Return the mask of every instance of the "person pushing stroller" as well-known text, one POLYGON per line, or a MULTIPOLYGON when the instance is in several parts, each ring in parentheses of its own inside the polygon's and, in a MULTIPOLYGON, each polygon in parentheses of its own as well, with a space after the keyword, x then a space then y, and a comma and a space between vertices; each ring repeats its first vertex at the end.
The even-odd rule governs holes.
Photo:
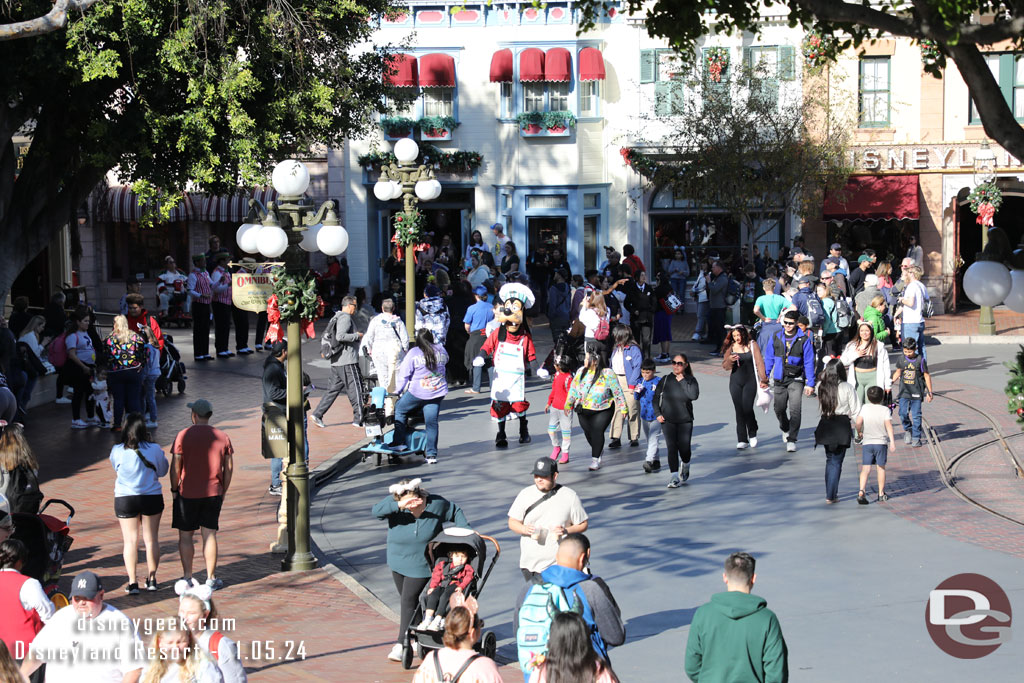
POLYGON ((418 630, 441 630, 448 611, 450 598, 457 592, 466 593, 473 581, 475 573, 469 561, 473 549, 463 545, 454 545, 449 547, 448 557, 439 559, 433 569, 430 583, 424 598, 425 606, 424 618, 418 630))

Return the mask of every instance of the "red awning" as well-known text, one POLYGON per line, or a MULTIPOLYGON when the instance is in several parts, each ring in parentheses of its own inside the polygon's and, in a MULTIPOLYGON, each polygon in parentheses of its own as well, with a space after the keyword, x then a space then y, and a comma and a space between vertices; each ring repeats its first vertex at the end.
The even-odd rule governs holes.
POLYGON ((519 56, 519 69, 520 81, 525 82, 536 82, 545 80, 545 54, 540 48, 529 48, 522 51, 519 56))
POLYGON ((504 49, 495 52, 492 56, 490 71, 490 82, 513 82, 513 57, 511 49, 504 49))
MULTIPOLYGON (((140 220, 145 208, 135 193, 127 186, 108 187, 108 203, 110 214, 110 221, 115 222, 136 222, 140 220)), ((186 192, 182 201, 170 213, 168 221, 185 221, 197 217, 192 196, 186 192)))
POLYGON ((572 72, 572 63, 571 56, 568 50, 564 48, 552 48, 546 52, 544 71, 545 75, 544 80, 551 82, 565 82, 571 80, 572 72))
POLYGON ((264 207, 270 202, 277 200, 277 192, 270 186, 254 188, 249 194, 236 194, 228 196, 210 196, 206 198, 201 219, 211 222, 224 222, 241 223, 247 218, 250 198, 258 199, 264 207))
POLYGON ((434 53, 419 57, 419 86, 424 87, 454 87, 456 83, 454 60, 449 54, 434 53))
POLYGON ((839 196, 833 194, 825 198, 823 216, 825 220, 879 219, 919 219, 918 175, 888 175, 886 176, 851 176, 839 196))
POLYGON ((397 71, 392 75, 385 75, 385 82, 393 86, 400 87, 418 87, 417 68, 417 62, 414 56, 406 54, 395 54, 389 59, 389 66, 397 71))
POLYGON ((597 48, 587 47, 581 50, 579 54, 579 80, 584 81, 605 80, 605 66, 602 53, 597 48))

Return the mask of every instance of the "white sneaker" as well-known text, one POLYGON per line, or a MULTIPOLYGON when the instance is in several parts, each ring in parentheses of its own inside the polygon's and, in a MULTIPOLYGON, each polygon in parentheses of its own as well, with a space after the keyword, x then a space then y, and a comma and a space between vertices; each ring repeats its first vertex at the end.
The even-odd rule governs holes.
POLYGON ((592 460, 588 470, 592 471, 596 471, 600 469, 600 458, 592 457, 592 460))
POLYGON ((786 447, 786 451, 792 453, 792 452, 796 452, 797 448, 796 443, 794 442, 787 442, 786 447))
POLYGON ((751 448, 755 448, 757 446, 758 442, 757 438, 752 436, 749 440, 749 444, 751 448))
POLYGON ((55 401, 56 404, 68 404, 72 403, 71 399, 63 396, 58 398, 55 401))
POLYGON ((788 437, 788 432, 784 430, 781 434, 783 443, 786 444, 789 442, 788 437))
POLYGON ((738 450, 744 450, 748 448, 750 443, 746 442, 738 442, 736 446, 737 451, 738 450))
POLYGON ((437 631, 442 629, 443 625, 443 617, 440 615, 436 615, 433 619, 429 625, 429 630, 437 631))
POLYGON ((387 656, 388 660, 399 662, 402 660, 403 645, 400 643, 396 643, 392 648, 387 656))
POLYGON ((692 335, 692 341, 699 341, 700 339, 700 335, 696 333, 692 335))
POLYGON ((78 420, 72 420, 71 427, 73 429, 87 429, 90 425, 84 421, 80 419, 78 420))
POLYGON ((682 482, 678 476, 674 474, 668 483, 666 487, 670 489, 679 488, 682 484, 682 482))
POLYGON ((432 618, 424 618, 422 622, 417 626, 417 630, 428 630, 430 625, 432 621, 432 618))
POLYGON ((689 479, 690 473, 690 463, 682 463, 681 466, 680 476, 682 481, 685 482, 689 479))

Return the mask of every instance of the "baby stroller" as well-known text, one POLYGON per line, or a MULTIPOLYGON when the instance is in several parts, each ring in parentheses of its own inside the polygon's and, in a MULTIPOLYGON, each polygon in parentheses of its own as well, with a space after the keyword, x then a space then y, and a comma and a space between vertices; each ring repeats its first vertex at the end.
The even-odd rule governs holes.
MULTIPOLYGON (((440 558, 448 554, 450 545, 466 546, 471 550, 466 562, 474 568, 474 577, 464 595, 478 598, 501 552, 499 542, 492 537, 479 534, 473 530, 456 527, 451 527, 443 530, 428 543, 426 553, 432 568, 440 558), (494 544, 494 556, 487 562, 488 543, 494 544)), ((420 630, 415 626, 410 626, 403 644, 402 661, 404 669, 411 669, 413 665, 413 643, 418 643, 424 660, 431 650, 443 648, 442 631, 420 630)), ((490 631, 484 631, 479 642, 474 645, 474 649, 484 655, 493 659, 496 651, 496 635, 490 631)), ((425 588, 411 623, 419 624, 424 614, 426 593, 425 588)))
POLYGON ((186 386, 186 378, 185 366, 181 359, 180 353, 173 344, 173 336, 164 335, 164 347, 160 355, 160 375, 157 379, 155 386, 157 392, 162 392, 167 398, 171 395, 176 383, 179 394, 184 393, 186 386))
POLYGON ((74 508, 64 500, 50 499, 44 503, 38 514, 24 513, 12 513, 15 530, 13 536, 24 543, 28 552, 28 561, 22 569, 23 574, 39 581, 47 595, 58 609, 68 605, 68 599, 59 589, 58 582, 61 576, 63 560, 73 541, 69 534, 70 530, 69 523, 75 513, 74 508), (43 514, 47 507, 54 503, 64 506, 68 512, 67 516, 63 521, 51 515, 43 514))

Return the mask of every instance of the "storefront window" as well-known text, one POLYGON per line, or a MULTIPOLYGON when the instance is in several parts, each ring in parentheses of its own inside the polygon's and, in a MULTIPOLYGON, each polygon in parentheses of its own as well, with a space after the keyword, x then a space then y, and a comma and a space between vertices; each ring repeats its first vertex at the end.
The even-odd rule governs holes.
POLYGON ((453 88, 439 88, 424 88, 423 92, 424 110, 424 116, 453 116, 453 88))
POLYGON ((550 111, 569 111, 568 99, 569 89, 569 82, 554 82, 548 84, 548 89, 550 105, 549 108, 550 111))
POLYGON ((188 250, 188 230, 185 222, 175 222, 144 229, 137 223, 110 223, 107 227, 107 257, 109 276, 110 280, 122 280, 140 273, 147 279, 153 278, 163 270, 164 258, 169 255, 174 257, 179 267, 185 271, 191 262, 188 250))
POLYGON ((523 85, 524 91, 524 111, 529 112, 543 112, 545 109, 544 105, 545 83, 526 83, 523 85))
POLYGON ((545 246, 549 251, 553 248, 558 248, 564 256, 566 252, 567 216, 555 216, 553 217, 528 217, 527 220, 531 249, 539 245, 545 246))
POLYGON ((588 215, 583 218, 584 265, 585 270, 597 269, 598 237, 598 229, 599 217, 595 215, 588 215))

